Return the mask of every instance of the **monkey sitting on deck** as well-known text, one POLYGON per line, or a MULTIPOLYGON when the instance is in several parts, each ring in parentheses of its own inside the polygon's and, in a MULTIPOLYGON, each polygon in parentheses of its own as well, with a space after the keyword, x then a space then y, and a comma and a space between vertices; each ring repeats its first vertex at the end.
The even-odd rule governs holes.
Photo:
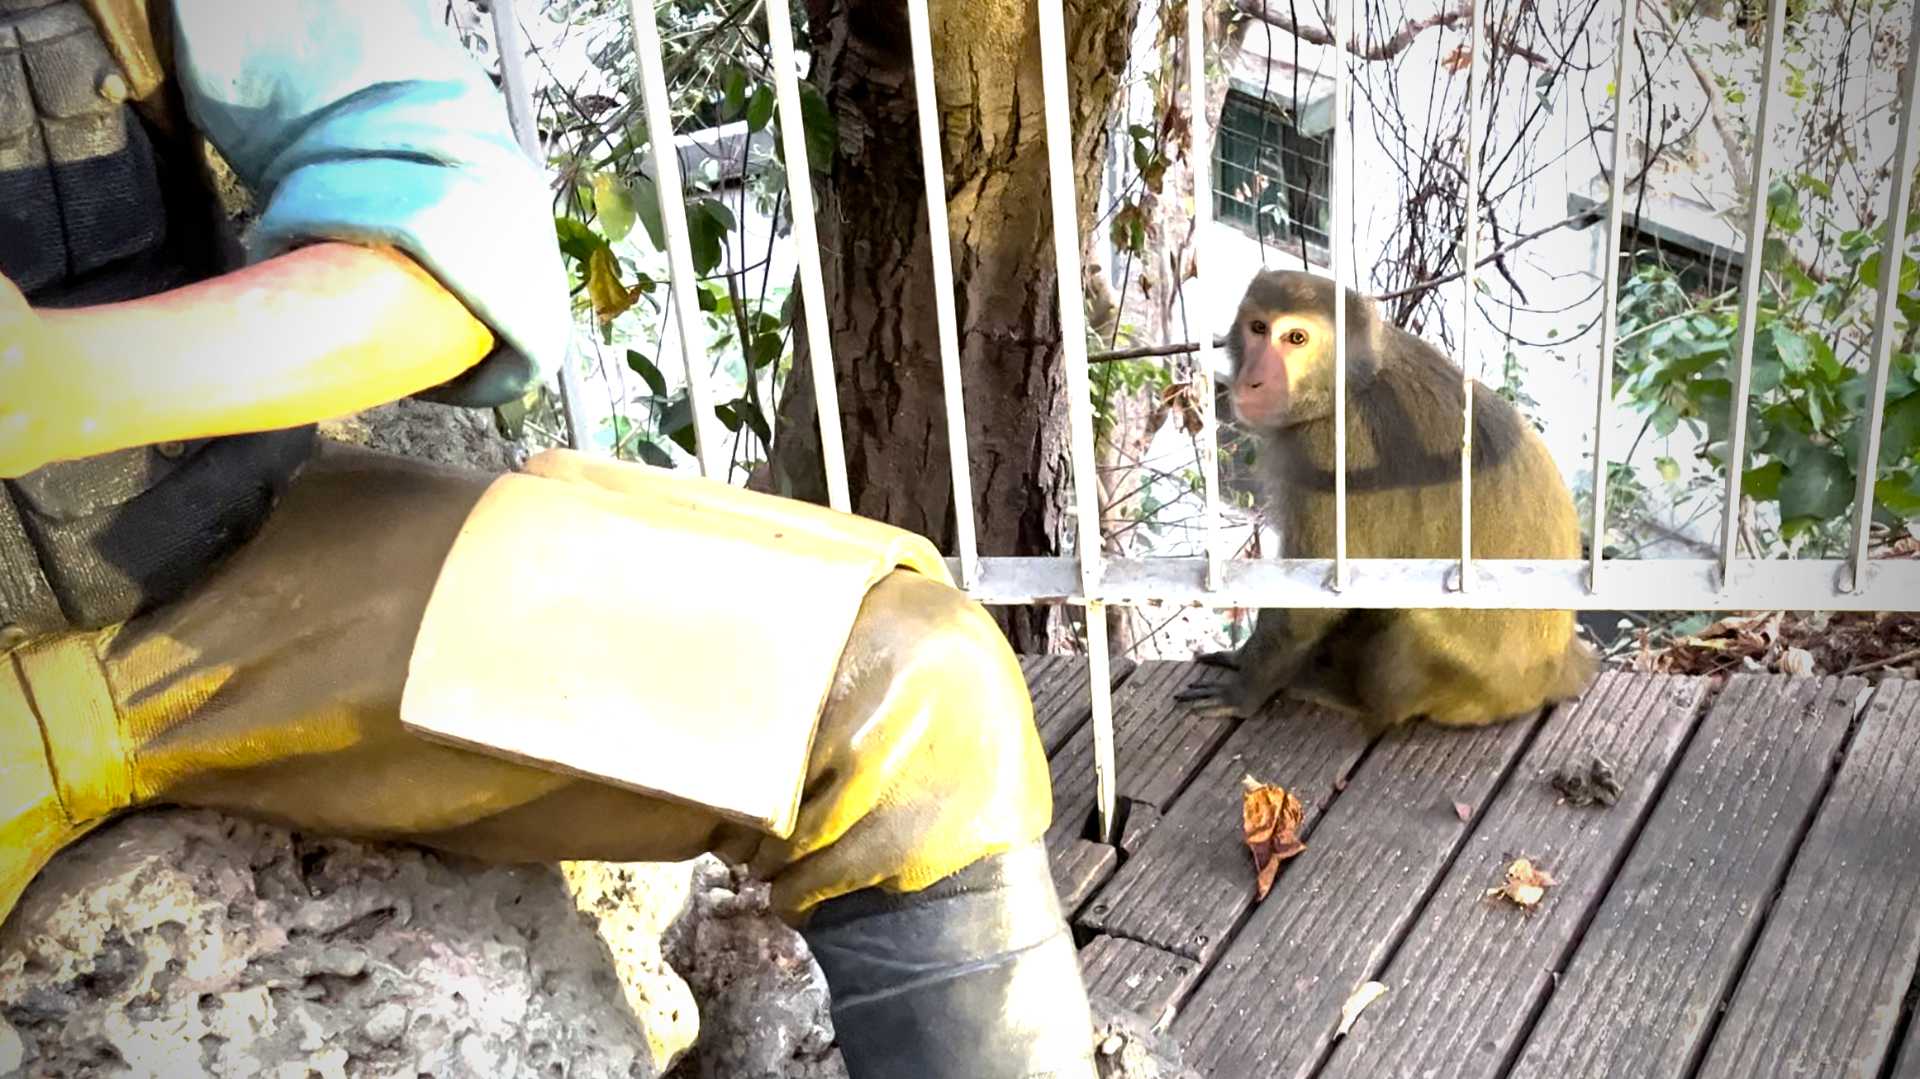
MULTIPOLYGON (((1594 651, 1576 636, 1573 612, 1463 609, 1323 610, 1263 609, 1252 635, 1237 653, 1212 653, 1202 660, 1235 670, 1230 680, 1187 688, 1178 695, 1204 714, 1252 716, 1281 690, 1355 715, 1378 731, 1418 718, 1449 726, 1478 726, 1518 718, 1579 694, 1598 667, 1594 651)), ((1456 558, 1460 551, 1460 439, 1463 407, 1461 370, 1432 345, 1384 321, 1375 302, 1348 290, 1346 303, 1348 551, 1355 558, 1456 558)), ((1237 420, 1260 435, 1283 557, 1333 558, 1335 539, 1333 456, 1333 282, 1307 273, 1266 271, 1252 279, 1226 346, 1233 360, 1232 403, 1237 420)), ((1544 443, 1506 400, 1477 386, 1474 396, 1472 542, 1474 558, 1577 559, 1582 546, 1572 499, 1544 443)))

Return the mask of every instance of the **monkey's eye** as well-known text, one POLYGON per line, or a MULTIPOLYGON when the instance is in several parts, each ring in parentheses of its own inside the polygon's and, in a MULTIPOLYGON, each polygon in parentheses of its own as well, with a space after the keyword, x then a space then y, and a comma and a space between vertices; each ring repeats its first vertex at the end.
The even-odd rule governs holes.
POLYGON ((1269 327, 1267 323, 1263 321, 1255 320, 1249 323, 1250 332, 1264 337, 1269 331, 1269 327))
POLYGON ((1288 332, 1285 339, 1289 344, 1297 347, 1305 344, 1308 338, 1307 333, 1303 330, 1297 328, 1288 332))

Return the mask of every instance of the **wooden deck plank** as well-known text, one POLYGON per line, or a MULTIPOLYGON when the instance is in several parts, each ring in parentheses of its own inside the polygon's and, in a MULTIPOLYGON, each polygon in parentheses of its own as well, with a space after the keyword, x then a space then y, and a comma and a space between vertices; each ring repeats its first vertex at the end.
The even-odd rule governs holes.
MULTIPOLYGON (((1033 704, 1033 711, 1044 749, 1049 757, 1053 756, 1072 734, 1090 718, 1091 710, 1086 657, 1078 655, 1027 655, 1019 658, 1033 704)), ((1133 661, 1118 657, 1110 665, 1110 685, 1119 686, 1133 670, 1133 661)))
POLYGON ((1254 901, 1255 872, 1241 829, 1242 777, 1250 773, 1262 781, 1284 786, 1303 802, 1302 837, 1311 843, 1311 830, 1333 796, 1335 781, 1349 772, 1371 742, 1358 723, 1311 705, 1285 700, 1235 729, 1186 793, 1162 819, 1078 921, 1085 928, 1145 943, 1205 963, 1217 954, 1254 901))
POLYGON ((1920 1023, 1910 1023, 1903 1047, 1893 1072, 1891 1079, 1920 1079, 1920 1023))
POLYGON ((1891 1053, 1902 1006, 1920 959, 1920 904, 1913 899, 1920 880, 1920 704, 1920 683, 1888 680, 1876 689, 1828 796, 1822 804, 1710 1046, 1700 1079, 1773 1075, 1853 1076, 1874 1079, 1891 1053))
POLYGON ((1080 951, 1081 966, 1090 995, 1107 999, 1136 1013, 1158 1028, 1166 1026, 1172 1019, 1177 1002, 1199 975, 1200 965, 1190 959, 1143 943, 1103 935, 1096 938, 1080 951))
POLYGON ((1504 789, 1487 807, 1453 867, 1379 980, 1389 987, 1390 997, 1363 1013, 1352 1036, 1337 1044, 1322 1077, 1417 1075, 1433 1079, 1493 1076, 1511 1059, 1562 961, 1605 891, 1696 722, 1707 689, 1705 679, 1607 672, 1577 701, 1555 709, 1504 789), (1568 805, 1547 779, 1558 768, 1583 766, 1597 754, 1611 762, 1623 789, 1611 808, 1568 805), (1485 900, 1485 891, 1501 882, 1505 867, 1516 855, 1534 859, 1558 880, 1545 901, 1530 914, 1485 900))
MULTIPOLYGON (((1225 672, 1191 663, 1156 661, 1139 664, 1115 692, 1113 706, 1118 797, 1162 808, 1196 773, 1234 725, 1231 720, 1196 717, 1185 704, 1174 701, 1172 696, 1197 678, 1222 676, 1225 672)), ((1089 722, 1076 730, 1052 760, 1055 820, 1048 839, 1055 843, 1082 836, 1092 819, 1095 803, 1092 727, 1089 722)))
POLYGON ((1556 986, 1510 1074, 1518 1078, 1685 1074, 1698 1056, 1704 1036, 1824 788, 1835 754, 1844 743, 1863 684, 1859 679, 1794 680, 1779 676, 1736 676, 1710 711, 1556 986))
POLYGON ((1125 823, 1120 841, 1120 848, 1130 856, 1138 852, 1161 818, 1160 810, 1141 802, 1131 807, 1126 815, 1125 823))
POLYGON ((1427 895, 1469 833, 1454 804, 1485 805, 1541 721, 1538 717, 1467 732, 1416 727, 1382 738, 1308 838, 1306 851, 1293 860, 1176 1017, 1173 1027, 1189 1063, 1205 1076, 1281 1078, 1310 1075, 1324 1054, 1348 995, 1382 965, 1405 928, 1419 915, 1427 895))
POLYGON ((1070 920, 1089 895, 1110 877, 1119 862, 1115 847, 1076 837, 1059 846, 1050 846, 1052 873, 1062 909, 1070 920))

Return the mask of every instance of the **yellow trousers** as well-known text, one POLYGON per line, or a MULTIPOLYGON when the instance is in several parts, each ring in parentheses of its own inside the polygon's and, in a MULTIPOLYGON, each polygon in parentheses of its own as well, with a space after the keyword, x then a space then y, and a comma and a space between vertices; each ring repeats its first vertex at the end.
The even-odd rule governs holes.
MULTIPOLYGON (((802 680, 825 696, 781 711, 767 740, 784 754, 797 796, 787 824, 743 821, 740 814, 420 736, 399 720, 429 601, 457 609, 476 579, 445 571, 496 477, 330 447, 297 480, 261 532, 184 599, 116 628, 31 642, 0 659, 0 917, 56 850, 118 813, 158 803, 206 807, 330 834, 408 841, 499 861, 680 860, 708 850, 748 863, 772 881, 776 906, 796 921, 818 902, 868 887, 911 893, 985 857, 1030 843, 1044 832, 1051 810, 1046 766, 1017 661, 983 610, 933 574, 897 569, 846 600, 847 626, 773 597, 725 614, 757 641, 826 639, 833 669, 775 676, 802 680)), ((605 603, 581 601, 572 631, 639 650, 687 630, 646 605, 647 574, 691 576, 725 580, 729 565, 604 566, 619 582, 605 603)), ((648 483, 627 490, 626 465, 549 459, 550 488, 532 489, 563 519, 585 498, 605 513, 633 509, 648 483)), ((701 679, 742 677, 753 659, 728 653, 728 661, 662 678, 655 691, 698 726, 701 679)), ((728 749, 736 759, 674 757, 670 764, 714 789, 779 773, 728 749)), ((794 504, 727 491, 712 510, 696 496, 688 508, 734 521, 757 514, 774 538, 794 504)), ((444 634, 431 664, 442 685, 460 680, 458 634, 444 634)), ((497 648, 475 684, 516 685, 543 672, 499 670, 497 648)), ((505 593, 492 606, 506 634, 527 597, 505 593)), ((542 714, 528 710, 521 745, 539 746, 542 714)), ((630 696, 634 716, 656 701, 639 689, 630 696)), ((611 731, 627 720, 616 699, 605 718, 611 731)), ((565 552, 526 550, 530 565, 565 552)), ((556 642, 542 638, 526 650, 551 654, 556 642)))

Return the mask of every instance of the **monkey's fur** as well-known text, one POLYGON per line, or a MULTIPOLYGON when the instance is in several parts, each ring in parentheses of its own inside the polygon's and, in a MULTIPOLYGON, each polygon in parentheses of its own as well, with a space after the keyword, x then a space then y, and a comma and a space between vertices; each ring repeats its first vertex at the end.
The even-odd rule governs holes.
MULTIPOLYGON (((1266 609, 1259 613, 1254 633, 1238 652, 1205 657, 1235 670, 1231 679, 1180 694, 1203 711, 1251 716, 1281 690, 1358 715, 1376 731, 1419 718, 1447 726, 1478 726, 1518 718, 1578 694, 1598 668, 1594 652, 1576 636, 1573 612, 1457 609, 1333 610, 1266 609)), ((1347 430, 1348 554, 1356 558, 1448 558, 1460 553, 1461 370, 1427 342, 1384 322, 1372 300, 1347 291, 1347 430)), ((1259 435, 1284 557, 1334 557, 1332 281, 1302 273, 1268 271, 1253 278, 1226 346, 1234 362, 1233 410, 1238 421, 1259 435)), ((1474 403, 1472 537, 1474 558, 1578 559, 1582 546, 1572 499, 1543 441, 1503 398, 1475 384, 1474 403)))

